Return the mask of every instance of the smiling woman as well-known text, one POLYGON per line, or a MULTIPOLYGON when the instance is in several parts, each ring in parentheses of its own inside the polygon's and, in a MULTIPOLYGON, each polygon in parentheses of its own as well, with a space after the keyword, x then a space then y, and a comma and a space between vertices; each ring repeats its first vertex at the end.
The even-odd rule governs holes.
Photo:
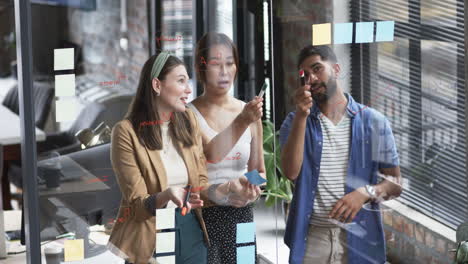
POLYGON ((199 193, 188 194, 184 188, 189 183, 195 188, 207 183, 201 149, 201 142, 194 114, 185 109, 187 95, 191 93, 186 70, 182 61, 168 53, 163 52, 156 56, 152 56, 143 67, 137 91, 126 119, 116 124, 112 133, 111 161, 122 195, 119 213, 109 240, 109 248, 118 255, 126 259, 128 263, 147 263, 152 256, 160 257, 154 253, 156 228, 154 219, 156 210, 163 207, 174 208, 178 213, 185 200, 189 212, 183 217, 183 226, 180 217, 176 221, 177 232, 184 236, 184 243, 176 257, 176 262, 183 264, 186 258, 201 264, 206 263, 206 248, 203 242, 207 235, 199 208, 204 205, 199 193), (146 121, 144 120, 158 120, 162 121, 146 121), (152 124, 143 126, 140 124, 152 124))

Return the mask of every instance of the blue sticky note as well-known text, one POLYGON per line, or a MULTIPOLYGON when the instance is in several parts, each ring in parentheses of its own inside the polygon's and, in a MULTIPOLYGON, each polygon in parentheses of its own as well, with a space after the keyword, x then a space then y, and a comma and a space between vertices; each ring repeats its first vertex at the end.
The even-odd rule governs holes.
POLYGON ((394 32, 395 22, 393 21, 379 21, 378 23, 377 21, 376 32, 376 42, 389 41, 393 41, 394 39, 394 32))
POLYGON ((251 222, 249 223, 241 223, 237 224, 236 241, 236 243, 250 243, 255 241, 255 223, 251 222))
POLYGON ((244 247, 238 247, 237 250, 237 263, 240 264, 255 264, 255 246, 246 246, 244 247))
POLYGON ((254 185, 259 185, 264 183, 267 181, 264 178, 260 176, 259 172, 256 170, 252 170, 252 171, 245 173, 245 175, 250 183, 254 185))
POLYGON ((353 27, 353 23, 337 23, 335 24, 334 25, 334 44, 343 44, 352 43, 353 27))
POLYGON ((373 42, 374 22, 357 22, 356 25, 356 30, 355 43, 369 43, 373 42))

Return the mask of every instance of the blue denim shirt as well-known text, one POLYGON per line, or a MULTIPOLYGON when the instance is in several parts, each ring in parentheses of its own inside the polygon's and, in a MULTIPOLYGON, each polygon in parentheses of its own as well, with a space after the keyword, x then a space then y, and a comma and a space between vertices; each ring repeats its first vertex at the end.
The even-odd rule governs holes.
MULTIPOLYGON (((351 117, 351 140, 349 165, 346 180, 345 193, 349 193, 360 187, 370 184, 377 184, 377 173, 380 168, 390 168, 399 166, 399 160, 393 135, 388 120, 379 112, 356 102, 350 95, 345 94, 348 100, 346 113, 351 117)), ((307 119, 305 135, 303 162, 299 176, 295 181, 295 187, 293 199, 291 203, 284 240, 290 249, 289 263, 301 264, 305 251, 310 219, 313 212, 321 159, 323 138, 319 119, 320 111, 315 103, 307 119)), ((361 209, 347 229, 347 238, 348 264, 382 263, 386 262, 386 252, 383 226, 378 204, 372 203, 371 210, 361 209)), ((291 128, 295 112, 290 112, 280 128, 280 141, 281 147, 285 144, 291 128)))

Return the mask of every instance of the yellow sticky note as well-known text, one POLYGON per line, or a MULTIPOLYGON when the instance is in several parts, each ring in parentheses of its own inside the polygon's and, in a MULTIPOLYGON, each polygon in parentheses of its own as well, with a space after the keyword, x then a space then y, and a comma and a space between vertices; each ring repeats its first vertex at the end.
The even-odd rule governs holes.
POLYGON ((78 239, 74 240, 66 240, 64 244, 64 260, 65 262, 72 261, 79 261, 84 259, 84 240, 82 239, 78 239))
POLYGON ((331 23, 326 23, 324 24, 313 24, 312 27, 312 45, 316 46, 317 45, 324 45, 331 44, 331 23))

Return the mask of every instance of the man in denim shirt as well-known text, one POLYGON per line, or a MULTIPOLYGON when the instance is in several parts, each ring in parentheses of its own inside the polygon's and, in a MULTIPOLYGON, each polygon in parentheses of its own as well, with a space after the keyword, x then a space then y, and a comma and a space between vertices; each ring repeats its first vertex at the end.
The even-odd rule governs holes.
POLYGON ((280 135, 282 169, 287 177, 295 182, 295 189, 286 228, 285 242, 290 248, 289 263, 348 263, 353 264, 382 263, 386 261, 384 232, 379 207, 380 201, 400 196, 402 189, 398 156, 393 135, 388 120, 379 112, 356 102, 349 94, 344 93, 337 80, 340 70, 335 54, 329 46, 307 46, 300 53, 298 59, 298 68, 305 72, 305 85, 297 89, 295 96, 296 111, 289 113, 281 126, 280 135))

